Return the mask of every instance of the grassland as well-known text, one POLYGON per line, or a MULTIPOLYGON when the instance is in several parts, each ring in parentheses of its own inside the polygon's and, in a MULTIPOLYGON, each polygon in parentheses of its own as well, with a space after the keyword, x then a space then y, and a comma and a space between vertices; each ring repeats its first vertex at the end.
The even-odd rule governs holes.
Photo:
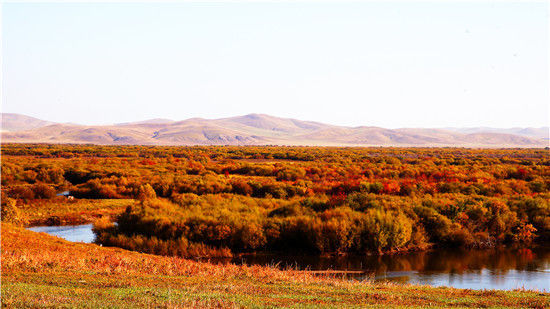
POLYGON ((92 244, 72 243, 41 233, 35 233, 3 222, 1 239, 2 243, 2 306, 7 308, 36 307, 124 308, 143 307, 185 308, 200 307, 235 308, 247 307, 256 308, 291 307, 296 308, 351 307, 511 307, 547 308, 550 304, 550 294, 527 291, 481 291, 406 285, 397 285, 352 281, 326 276, 321 277, 306 273, 289 270, 283 271, 268 267, 227 265, 217 265, 193 261, 175 257, 165 257, 133 252, 117 248, 108 248, 92 244))
POLYGON ((70 200, 63 197, 53 200, 35 200, 31 203, 24 204, 20 207, 29 225, 33 226, 44 225, 72 225, 90 223, 101 217, 113 217, 123 212, 126 207, 133 204, 135 200, 129 199, 97 199, 93 200, 87 199, 80 199, 70 200))

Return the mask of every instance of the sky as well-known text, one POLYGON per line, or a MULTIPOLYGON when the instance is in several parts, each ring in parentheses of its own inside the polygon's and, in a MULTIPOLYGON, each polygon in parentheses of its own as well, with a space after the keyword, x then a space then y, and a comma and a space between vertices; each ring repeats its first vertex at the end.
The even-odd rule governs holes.
POLYGON ((549 66, 549 4, 545 1, 428 1, 422 2, 400 1, 255 1, 201 2, 83 3, 28 3, 7 2, 2 5, 2 111, 23 114, 51 121, 87 124, 106 124, 157 118, 180 120, 194 117, 217 118, 257 113, 349 126, 412 127, 548 127, 550 95, 549 66))

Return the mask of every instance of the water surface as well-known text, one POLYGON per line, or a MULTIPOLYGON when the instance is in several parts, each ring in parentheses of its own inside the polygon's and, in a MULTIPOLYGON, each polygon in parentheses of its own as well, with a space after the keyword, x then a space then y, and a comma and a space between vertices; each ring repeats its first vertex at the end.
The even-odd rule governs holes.
POLYGON ((538 247, 531 249, 519 249, 501 248, 477 250, 470 249, 466 250, 436 249, 429 251, 392 255, 351 256, 335 257, 302 256, 280 255, 255 255, 245 256, 233 259, 232 263, 238 263, 264 265, 277 265, 282 268, 291 267, 299 269, 322 270, 344 270, 360 272, 348 275, 358 279, 372 279, 376 281, 386 281, 417 284, 426 284, 434 286, 450 286, 458 288, 477 289, 490 289, 509 290, 522 288, 550 292, 550 247, 538 247))
MULTIPOLYGON (((214 262, 259 265, 276 265, 281 268, 293 267, 302 270, 345 270, 359 272, 349 275, 358 280, 371 279, 378 281, 387 281, 403 283, 424 284, 435 286, 449 286, 458 288, 479 289, 491 289, 508 290, 522 288, 550 292, 550 247, 537 247, 530 249, 513 249, 501 248, 478 250, 460 250, 438 249, 430 251, 391 255, 352 256, 334 257, 323 257, 307 255, 285 255, 261 254, 244 256, 232 259, 220 260, 214 262)), ((75 242, 84 242, 89 243, 94 242, 95 236, 92 231, 92 224, 72 226, 46 226, 28 228, 37 232, 43 232, 75 242)))
POLYGON ((92 231, 93 224, 88 224, 84 225, 80 225, 58 226, 44 226, 30 227, 29 230, 37 232, 42 232, 65 239, 69 241, 76 242, 92 243, 95 239, 95 235, 92 231))

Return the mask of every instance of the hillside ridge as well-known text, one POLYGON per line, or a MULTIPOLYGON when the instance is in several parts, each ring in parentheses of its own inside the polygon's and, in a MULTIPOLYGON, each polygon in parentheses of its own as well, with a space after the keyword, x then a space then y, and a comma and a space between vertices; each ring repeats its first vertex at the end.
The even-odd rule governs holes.
POLYGON ((55 123, 19 114, 2 114, 2 143, 86 143, 110 145, 258 145, 351 146, 407 146, 428 147, 445 146, 470 147, 548 147, 548 127, 536 128, 517 128, 503 129, 479 127, 475 128, 411 128, 389 129, 371 126, 340 126, 288 118, 284 118, 263 114, 249 114, 240 116, 214 119, 192 118, 180 121, 160 118, 109 125, 87 125, 55 123))

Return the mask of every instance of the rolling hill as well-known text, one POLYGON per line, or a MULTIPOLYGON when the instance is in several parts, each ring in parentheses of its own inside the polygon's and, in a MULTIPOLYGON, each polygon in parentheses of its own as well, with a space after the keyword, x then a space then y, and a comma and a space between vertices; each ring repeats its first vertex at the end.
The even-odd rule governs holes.
POLYGON ((550 129, 549 127, 529 128, 500 128, 478 127, 472 128, 445 128, 448 130, 463 133, 475 134, 478 133, 499 133, 519 135, 533 138, 537 138, 549 140, 550 129))
POLYGON ((214 119, 193 118, 181 121, 176 121, 165 119, 154 119, 142 121, 100 126, 93 126, 53 123, 22 115, 12 114, 2 114, 2 143, 86 143, 112 145, 122 144, 159 145, 305 145, 328 146, 449 146, 472 147, 548 147, 548 128, 522 128, 504 129, 482 128, 454 128, 438 129, 416 128, 388 129, 367 126, 353 127, 338 126, 309 121, 275 117, 262 114, 252 114, 228 118, 214 119))
POLYGON ((7 131, 17 131, 28 130, 36 128, 43 127, 49 125, 54 123, 52 122, 42 120, 32 117, 19 114, 9 113, 2 113, 1 124, 2 132, 7 131))

